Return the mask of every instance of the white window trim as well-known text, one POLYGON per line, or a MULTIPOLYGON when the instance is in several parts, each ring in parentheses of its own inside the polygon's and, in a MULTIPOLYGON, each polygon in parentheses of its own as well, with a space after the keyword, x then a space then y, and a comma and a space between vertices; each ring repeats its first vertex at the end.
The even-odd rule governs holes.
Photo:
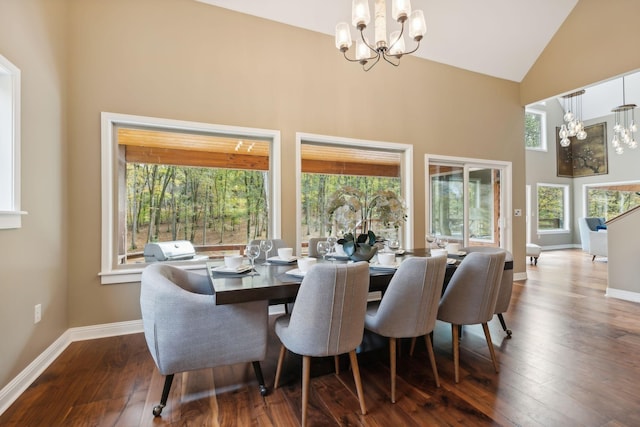
MULTIPOLYGON (((430 163, 437 163, 450 164, 463 167, 467 170, 474 167, 481 168, 503 169, 504 174, 501 184, 503 195, 501 202, 502 217, 500 220, 501 234, 500 238, 501 242, 501 247, 512 252, 513 238, 513 223, 512 214, 513 210, 512 181, 512 162, 506 161, 490 160, 460 157, 425 154, 424 161, 425 203, 425 231, 430 229, 431 214, 429 205, 430 195, 430 180, 429 167, 430 163)), ((468 193, 466 190, 464 204, 468 207, 468 193)), ((468 223, 468 219, 465 215, 465 223, 468 223)))
MULTIPOLYGON (((116 159, 117 139, 113 129, 117 126, 150 126, 211 133, 222 133, 230 135, 252 136, 258 138, 269 138, 272 142, 270 157, 272 205, 270 216, 272 234, 273 238, 279 238, 281 234, 281 200, 280 131, 273 130, 250 128, 195 122, 105 112, 101 113, 101 175, 102 219, 101 270, 99 274, 102 284, 107 284, 139 282, 142 271, 145 265, 129 265, 115 269, 114 250, 116 227, 114 211, 114 207, 117 202, 116 186, 117 168, 116 159)), ((195 262, 180 266, 189 269, 199 269, 204 268, 204 262, 195 262)))
POLYGON ((7 135, 0 135, 0 144, 9 143, 11 155, 8 158, 0 160, 0 167, 10 169, 9 179, 10 181, 7 186, 10 190, 10 194, 2 195, 9 200, 3 200, 3 204, 8 204, 9 210, 0 210, 0 229, 12 229, 21 228, 22 224, 22 216, 28 213, 21 210, 21 180, 20 182, 21 151, 20 146, 21 136, 20 132, 21 128, 21 70, 0 54, 0 74, 9 76, 11 80, 10 85, 11 94, 9 110, 10 117, 8 121, 10 125, 7 135), (2 140, 6 137, 9 140, 2 140))
POLYGON ((536 186, 536 231, 538 235, 567 234, 571 232, 570 221, 571 216, 570 215, 571 208, 570 201, 570 186, 565 184, 537 183, 536 186), (565 209, 564 214, 564 228, 559 229, 543 230, 538 228, 539 212, 538 190, 540 186, 550 187, 563 188, 563 193, 565 209))
POLYGON ((297 132, 296 134, 296 219, 297 223, 296 236, 297 241, 296 243, 297 253, 301 253, 302 243, 302 202, 301 198, 302 184, 302 166, 301 151, 302 141, 362 149, 367 149, 371 148, 396 151, 401 153, 401 180, 402 196, 404 199, 407 210, 407 219, 403 227, 404 231, 403 241, 406 248, 413 248, 414 211, 413 206, 413 145, 390 142, 355 139, 297 132))
POLYGON ((541 116, 541 130, 540 135, 541 143, 541 147, 525 147, 526 150, 532 151, 547 152, 548 150, 547 132, 546 113, 545 111, 540 110, 532 108, 526 108, 525 113, 536 114, 541 116))

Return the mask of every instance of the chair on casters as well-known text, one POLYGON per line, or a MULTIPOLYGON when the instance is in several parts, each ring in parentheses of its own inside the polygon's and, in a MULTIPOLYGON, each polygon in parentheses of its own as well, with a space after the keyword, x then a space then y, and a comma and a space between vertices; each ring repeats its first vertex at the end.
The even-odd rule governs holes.
POLYGON ((307 414, 307 406, 309 395, 310 357, 335 356, 337 366, 337 355, 349 353, 351 365, 362 414, 367 414, 355 350, 362 341, 369 283, 369 265, 365 261, 351 264, 316 264, 308 270, 300 286, 292 312, 275 320, 275 331, 282 344, 280 351, 274 383, 274 389, 278 386, 285 354, 287 349, 302 356, 303 365, 302 382, 302 426, 306 426, 307 414))
MULTIPOLYGON (((513 268, 505 268, 502 273, 498 297, 494 314, 496 314, 504 331, 509 339, 512 337, 512 330, 508 329, 503 315, 509 308, 511 298, 513 285, 513 268)), ((476 246, 462 248, 462 250, 468 253, 475 252, 492 253, 505 252, 505 263, 513 262, 513 256, 511 252, 501 248, 477 246, 476 246)))
POLYGON ((365 328, 385 337, 389 337, 391 381, 391 402, 396 403, 396 339, 401 338, 412 338, 424 336, 436 385, 440 385, 430 333, 434 330, 441 295, 446 267, 446 257, 438 257, 426 258, 415 257, 404 260, 392 278, 382 300, 369 303, 365 320, 365 328))
POLYGON ((214 292, 209 277, 164 264, 158 263, 149 265, 142 272, 140 301, 145 338, 150 352, 161 374, 166 376, 160 404, 153 408, 153 416, 159 416, 166 404, 175 373, 240 363, 252 362, 261 395, 266 395, 267 391, 259 362, 265 359, 267 344, 268 314, 267 300, 238 304, 216 305, 214 292))
POLYGON ((487 322, 493 317, 500 287, 501 277, 504 266, 506 253, 504 252, 488 253, 474 252, 467 254, 454 273, 440 301, 437 318, 442 321, 450 323, 452 327, 452 337, 454 364, 455 382, 459 383, 459 331, 462 325, 482 324, 487 343, 496 373, 500 372, 487 322))

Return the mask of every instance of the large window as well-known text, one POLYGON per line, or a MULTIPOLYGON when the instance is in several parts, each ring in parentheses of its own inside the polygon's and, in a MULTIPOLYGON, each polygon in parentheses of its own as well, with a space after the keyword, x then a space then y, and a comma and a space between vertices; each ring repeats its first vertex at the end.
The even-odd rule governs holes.
POLYGON ((20 199, 20 70, 0 54, 0 229, 15 228, 21 228, 21 216, 25 212, 21 212, 20 199))
POLYGON ((586 194, 586 216, 591 217, 604 217, 607 221, 623 213, 640 205, 640 182, 625 182, 623 183, 607 183, 585 186, 586 194))
POLYGON ((525 147, 530 150, 547 151, 546 130, 546 114, 545 112, 533 109, 526 109, 525 114, 525 147))
POLYGON ((279 224, 275 219, 276 194, 273 161, 277 138, 277 132, 235 128, 213 125, 116 115, 105 113, 103 117, 103 181, 106 208, 103 212, 103 236, 111 245, 103 245, 103 282, 123 281, 113 275, 129 274, 155 259, 145 253, 145 246, 165 245, 169 242, 189 241, 195 251, 194 256, 177 253, 163 258, 166 262, 182 263, 187 267, 200 266, 204 260, 240 251, 250 239, 279 236, 279 224))
POLYGON ((569 217, 569 188, 567 185, 547 184, 538 184, 537 189, 538 219, 537 228, 539 233, 550 232, 563 232, 568 231, 569 217))
POLYGON ((411 200, 407 200, 405 194, 411 194, 411 177, 410 168, 413 148, 409 145, 371 141, 366 141, 307 134, 298 134, 299 188, 298 195, 299 203, 298 216, 299 220, 298 243, 303 253, 310 238, 332 235, 340 237, 347 232, 359 233, 371 229, 379 239, 398 239, 404 247, 412 246, 411 232, 413 220, 411 216, 411 200), (357 209, 349 212, 333 211, 341 196, 348 193, 357 209), (396 220, 401 211, 406 214, 406 221, 396 220), (398 208, 401 203, 405 209, 398 208))

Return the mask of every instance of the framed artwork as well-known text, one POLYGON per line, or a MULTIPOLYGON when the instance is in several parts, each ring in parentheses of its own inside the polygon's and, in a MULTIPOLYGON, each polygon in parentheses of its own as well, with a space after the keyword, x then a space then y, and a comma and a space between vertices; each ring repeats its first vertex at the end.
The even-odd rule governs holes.
POLYGON ((571 144, 567 147, 561 147, 558 133, 560 128, 556 127, 557 167, 557 176, 562 177, 579 177, 608 174, 608 167, 606 122, 584 127, 588 137, 583 140, 579 140, 575 137, 570 137, 571 144))

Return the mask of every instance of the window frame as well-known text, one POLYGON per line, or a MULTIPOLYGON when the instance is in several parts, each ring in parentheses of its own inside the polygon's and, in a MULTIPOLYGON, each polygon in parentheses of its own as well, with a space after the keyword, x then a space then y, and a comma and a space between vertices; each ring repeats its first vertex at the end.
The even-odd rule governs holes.
MULTIPOLYGON (((270 159, 270 188, 271 198, 270 229, 272 238, 279 238, 281 233, 281 197, 280 132, 275 130, 251 128, 159 118, 107 112, 101 112, 101 176, 102 220, 101 268, 99 275, 103 284, 139 282, 141 273, 147 264, 118 265, 116 260, 118 208, 118 151, 116 131, 118 126, 136 126, 165 128, 190 132, 208 133, 255 137, 271 140, 270 159)), ((204 268, 205 261, 178 262, 172 263, 186 269, 199 269, 204 268)))
POLYGON ((346 147, 358 149, 375 149, 395 151, 401 153, 400 175, 401 181, 401 195, 405 201, 407 219, 403 226, 402 245, 407 248, 413 248, 414 213, 413 204, 413 145, 391 142, 356 139, 297 132, 296 137, 296 219, 297 223, 296 234, 296 243, 297 253, 301 253, 302 245, 302 201, 301 197, 302 175, 302 144, 305 142, 346 147))
POLYGON ((566 234, 571 232, 570 219, 571 210, 570 197, 570 186, 566 184, 548 183, 536 183, 536 226, 537 234, 541 235, 544 234, 566 234), (563 215, 564 227, 555 229, 539 229, 540 214, 539 191, 540 187, 546 187, 559 188, 563 189, 563 202, 564 210, 563 215))
MULTIPOLYGON (((546 112, 538 109, 532 108, 525 108, 525 115, 528 114, 536 115, 540 116, 540 147, 528 147, 525 145, 525 150, 544 152, 548 151, 547 131, 546 116, 546 112)), ((525 128, 525 135, 526 133, 526 126, 525 128)))
POLYGON ((21 95, 21 70, 0 54, 0 95, 5 92, 7 96, 0 96, 0 141, 1 152, 8 152, 8 156, 0 155, 0 169, 4 170, 5 174, 0 175, 1 184, 0 188, 6 188, 8 191, 0 191, 0 229, 16 229, 22 227, 22 216, 28 213, 21 210, 21 95))

